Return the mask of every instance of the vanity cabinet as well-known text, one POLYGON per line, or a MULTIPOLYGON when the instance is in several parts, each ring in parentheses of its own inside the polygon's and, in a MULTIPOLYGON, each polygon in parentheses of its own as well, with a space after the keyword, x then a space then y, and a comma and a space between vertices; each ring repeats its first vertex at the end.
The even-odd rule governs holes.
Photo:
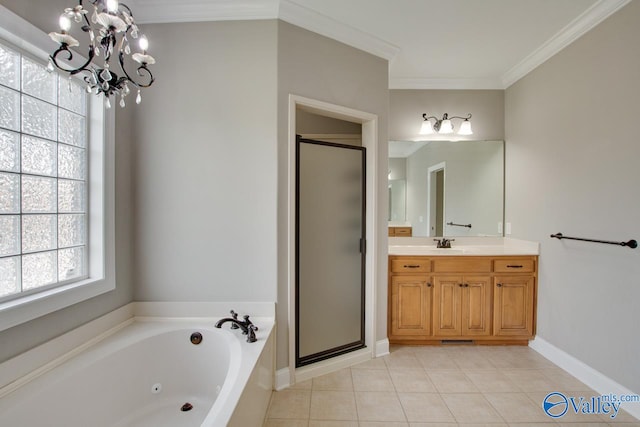
POLYGON ((388 331, 390 343, 395 344, 437 343, 442 341, 471 340, 478 343, 525 343, 535 335, 535 324, 537 256, 406 256, 394 255, 389 257, 389 310, 388 331))

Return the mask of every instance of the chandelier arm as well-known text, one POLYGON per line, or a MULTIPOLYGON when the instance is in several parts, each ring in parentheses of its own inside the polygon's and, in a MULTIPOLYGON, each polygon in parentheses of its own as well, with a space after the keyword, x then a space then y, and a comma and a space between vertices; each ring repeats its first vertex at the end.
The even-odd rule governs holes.
POLYGON ((142 64, 137 68, 136 73, 139 77, 148 79, 148 83, 142 83, 133 79, 127 71, 126 72, 124 61, 124 54, 121 50, 119 53, 119 62, 120 68, 123 73, 130 83, 139 88, 145 88, 151 86, 155 79, 150 70, 148 69, 147 64, 142 64))
POLYGON ((64 60, 69 61, 73 60, 73 53, 68 47, 67 43, 62 43, 56 51, 49 56, 55 66, 60 69, 73 75, 85 71, 90 71, 86 68, 92 61, 95 55, 93 45, 89 45, 89 56, 86 62, 82 65, 76 68, 67 68, 61 65, 57 60, 57 56, 63 52, 67 52, 66 58, 63 57, 64 60))
POLYGON ((423 117, 425 121, 431 119, 433 119, 437 121, 440 119, 436 118, 438 117, 432 116, 427 117, 425 112, 422 117, 423 117))

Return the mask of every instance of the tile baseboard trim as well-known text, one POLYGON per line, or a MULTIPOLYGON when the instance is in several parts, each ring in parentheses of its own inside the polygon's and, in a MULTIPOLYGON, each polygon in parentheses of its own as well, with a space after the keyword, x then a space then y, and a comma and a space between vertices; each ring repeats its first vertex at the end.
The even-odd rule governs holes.
POLYGON ((389 341, 386 337, 385 339, 377 341, 376 343, 375 350, 375 357, 379 357, 387 355, 391 352, 389 350, 390 346, 389 341))
MULTIPOLYGON (((572 375, 597 392, 603 394, 632 395, 637 394, 598 371, 571 355, 562 350, 540 337, 536 337, 533 341, 530 342, 529 347, 572 375)), ((623 404, 621 408, 634 417, 640 420, 640 405, 633 403, 626 406, 623 404)))
POLYGON ((290 376, 290 368, 286 367, 275 371, 275 376, 274 387, 276 391, 280 391, 287 388, 291 385, 290 376))

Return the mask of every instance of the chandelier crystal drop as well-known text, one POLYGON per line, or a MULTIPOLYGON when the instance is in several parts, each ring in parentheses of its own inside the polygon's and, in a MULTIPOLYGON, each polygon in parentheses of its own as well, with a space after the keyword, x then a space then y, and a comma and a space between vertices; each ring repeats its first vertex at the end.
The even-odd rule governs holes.
POLYGON ((151 86, 155 79, 148 67, 155 64, 155 59, 148 54, 149 42, 146 36, 141 34, 129 7, 115 0, 93 0, 85 1, 93 10, 87 10, 83 4, 83 0, 78 0, 78 6, 65 9, 59 20, 60 32, 52 32, 48 35, 61 46, 50 55, 47 70, 52 72, 56 67, 72 76, 80 75, 86 84, 87 93, 104 94, 106 109, 111 107, 110 98, 120 97, 119 106, 125 107, 125 98, 130 92, 130 85, 137 88, 136 105, 141 102, 141 89, 151 86), (82 65, 76 66, 69 64, 73 61, 76 50, 71 48, 80 47, 80 42, 69 33, 74 24, 88 37, 87 58, 81 58, 82 65), (134 38, 138 40, 138 48, 136 52, 131 42, 134 38))

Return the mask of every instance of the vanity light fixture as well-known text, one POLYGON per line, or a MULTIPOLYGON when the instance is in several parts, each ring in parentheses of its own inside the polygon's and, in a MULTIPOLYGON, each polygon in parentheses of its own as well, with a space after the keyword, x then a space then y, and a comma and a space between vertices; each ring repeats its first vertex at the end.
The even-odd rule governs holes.
POLYGON ((47 69, 52 73, 54 66, 72 76, 78 74, 82 76, 88 93, 105 94, 105 108, 111 108, 111 97, 120 97, 119 106, 125 108, 125 98, 133 89, 137 88, 136 104, 141 103, 141 89, 148 87, 154 82, 154 78, 147 66, 155 64, 155 59, 147 53, 149 41, 140 31, 134 20, 133 15, 129 7, 115 0, 90 0, 85 2, 94 6, 89 19, 89 11, 83 5, 83 0, 78 0, 78 5, 64 10, 59 20, 60 32, 50 32, 49 37, 61 45, 50 55, 47 69), (80 47, 79 41, 69 34, 73 22, 88 36, 87 58, 83 64, 74 69, 63 62, 73 60, 74 52, 69 48, 80 47), (130 44, 131 39, 138 39, 139 51, 134 53, 130 44), (118 74, 112 70, 112 56, 117 56, 118 74), (127 67, 135 69, 127 71, 127 67))
POLYGON ((426 113, 422 116, 424 120, 421 127, 420 132, 421 135, 427 135, 436 133, 441 134, 450 134, 454 133, 452 119, 458 119, 463 120, 457 132, 458 135, 473 135, 470 120, 473 115, 469 113, 467 117, 452 116, 450 117, 446 112, 441 119, 434 116, 427 116, 426 113), (430 122, 433 118, 434 123, 430 122))

